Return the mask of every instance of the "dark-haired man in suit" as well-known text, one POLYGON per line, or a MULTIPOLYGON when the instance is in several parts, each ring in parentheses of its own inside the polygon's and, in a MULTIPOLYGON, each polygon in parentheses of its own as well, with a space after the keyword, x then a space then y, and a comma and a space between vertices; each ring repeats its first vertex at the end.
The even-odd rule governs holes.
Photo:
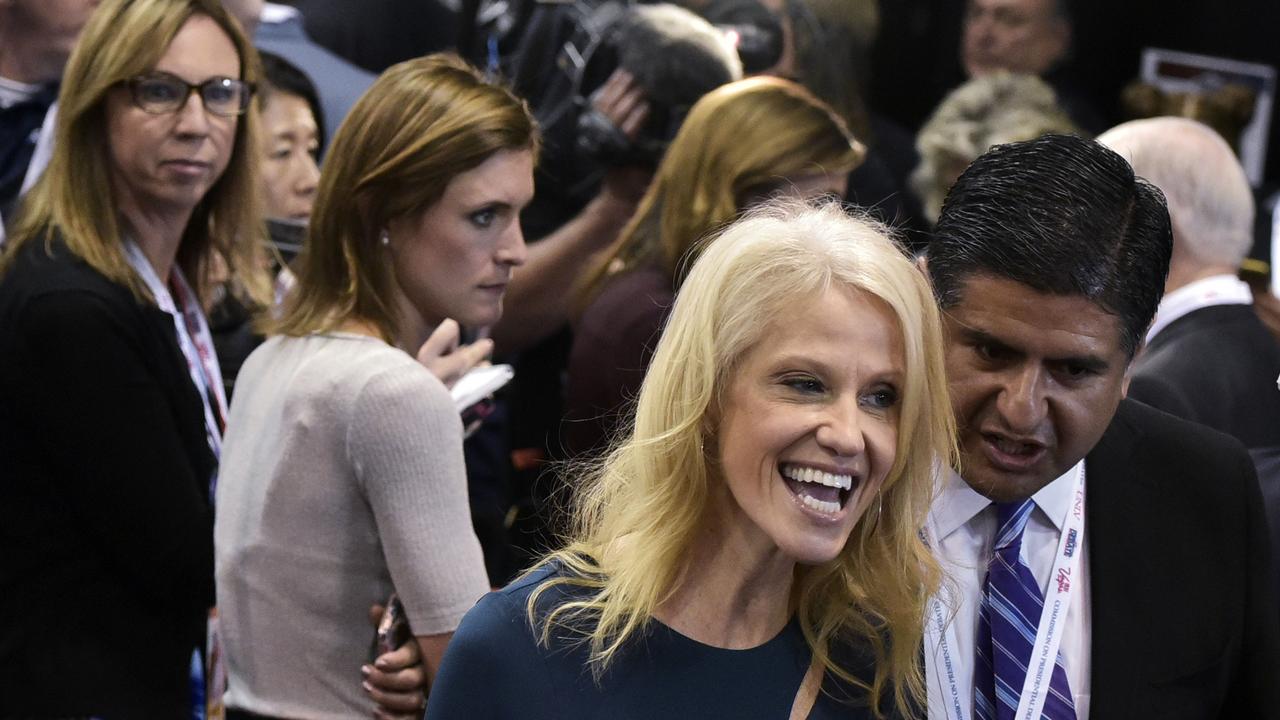
POLYGON ((927 253, 927 268, 945 314, 949 380, 960 433, 960 471, 946 473, 926 533, 954 582, 930 607, 925 655, 931 718, 1280 718, 1280 634, 1272 594, 1266 532, 1254 467, 1239 441, 1124 399, 1127 370, 1160 301, 1171 252, 1170 222, 1161 192, 1136 176, 1124 159, 1097 143, 1065 135, 996 147, 975 161, 953 185, 927 253))

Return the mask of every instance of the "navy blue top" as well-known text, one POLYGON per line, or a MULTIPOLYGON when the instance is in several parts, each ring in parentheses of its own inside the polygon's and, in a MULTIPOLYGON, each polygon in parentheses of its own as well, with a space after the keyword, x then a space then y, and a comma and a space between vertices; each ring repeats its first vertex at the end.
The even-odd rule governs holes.
MULTIPOLYGON (((655 620, 617 656, 597 684, 587 665, 588 649, 565 629, 554 631, 550 649, 539 644, 527 618, 527 604, 533 589, 560 571, 558 565, 547 565, 501 590, 487 595, 466 615, 450 643, 431 689, 426 717, 430 720, 505 718, 551 719, 566 718, 652 719, 670 717, 786 720, 812 656, 797 622, 793 620, 778 636, 755 648, 739 650, 717 648, 693 641, 655 620)), ((810 719, 872 717, 865 705, 842 703, 823 693, 810 714, 810 719)), ((585 592, 571 586, 556 586, 541 597, 538 606, 550 609, 571 594, 585 592)), ((855 690, 836 689, 834 695, 843 698, 864 696, 855 690)), ((824 689, 835 686, 828 676, 824 689)))

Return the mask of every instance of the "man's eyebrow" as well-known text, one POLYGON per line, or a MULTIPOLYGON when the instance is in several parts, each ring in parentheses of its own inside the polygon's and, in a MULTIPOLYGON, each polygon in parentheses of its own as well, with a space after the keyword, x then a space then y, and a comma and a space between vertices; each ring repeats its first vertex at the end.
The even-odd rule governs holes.
MULTIPOLYGON (((998 338, 982 330, 962 325, 959 332, 964 341, 969 344, 978 344, 988 346, 1005 353, 1016 355, 1024 355, 1023 351, 1017 349, 998 338)), ((1069 365, 1080 368, 1093 373, 1100 373, 1105 371, 1110 367, 1110 363, 1105 359, 1095 354, 1084 354, 1050 358, 1049 361, 1061 365, 1069 365)))
POLYGON ((1016 353, 1020 352, 995 336, 985 331, 973 327, 961 325, 960 334, 965 342, 972 344, 979 344, 989 346, 1005 352, 1016 353))
POLYGON ((1086 370, 1093 373, 1101 373, 1106 371, 1110 367, 1110 363, 1097 355, 1091 355, 1073 356, 1055 359, 1059 364, 1069 365, 1086 370))

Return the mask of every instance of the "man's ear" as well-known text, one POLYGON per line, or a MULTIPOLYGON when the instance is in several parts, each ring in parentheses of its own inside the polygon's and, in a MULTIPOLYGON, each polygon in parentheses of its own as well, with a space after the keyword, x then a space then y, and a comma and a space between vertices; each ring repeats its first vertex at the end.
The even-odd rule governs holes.
POLYGON ((915 267, 927 278, 929 277, 927 256, 923 253, 915 257, 915 267))
POLYGON ((1134 370, 1135 361, 1141 354, 1145 348, 1146 342, 1144 338, 1139 344, 1132 357, 1127 363, 1123 377, 1121 389, 1122 397, 1127 397, 1134 370))

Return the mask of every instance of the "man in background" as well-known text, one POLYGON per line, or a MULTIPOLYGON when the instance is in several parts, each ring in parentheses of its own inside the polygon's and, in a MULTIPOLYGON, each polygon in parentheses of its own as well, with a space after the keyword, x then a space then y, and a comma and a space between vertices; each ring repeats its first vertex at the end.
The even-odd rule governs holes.
POLYGON ((1135 172, 1160 188, 1166 197, 1173 231, 1173 251, 1164 297, 1146 337, 1146 347, 1134 362, 1129 397, 1236 437, 1250 452, 1258 469, 1272 534, 1272 558, 1280 556, 1280 387, 1280 345, 1259 319, 1250 288, 1236 275, 1253 242, 1255 201, 1243 168, 1226 142, 1209 127, 1188 119, 1166 117, 1127 122, 1097 138, 1129 161, 1135 172))
POLYGON ((1096 133, 1105 127, 1098 111, 1068 80, 1064 67, 1071 54, 1073 42, 1073 23, 1068 0, 967 0, 962 28, 961 61, 965 73, 970 79, 1002 71, 1038 76, 1054 88, 1059 102, 1077 125, 1096 133))
POLYGON ((82 29, 99 0, 0 0, 0 217, 11 218, 30 165, 42 127, 56 98, 63 70, 82 29))

